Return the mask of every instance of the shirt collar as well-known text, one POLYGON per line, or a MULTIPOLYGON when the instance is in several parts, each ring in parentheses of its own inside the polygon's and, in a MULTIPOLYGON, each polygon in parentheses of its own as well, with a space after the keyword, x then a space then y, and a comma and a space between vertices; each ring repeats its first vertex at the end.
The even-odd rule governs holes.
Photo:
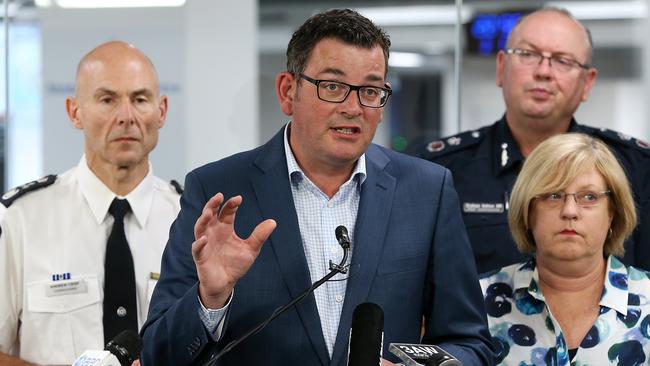
POLYGON ((144 227, 150 214, 154 195, 154 182, 151 164, 149 164, 149 171, 143 180, 129 193, 124 197, 119 196, 112 192, 89 168, 84 154, 79 163, 75 172, 80 189, 99 225, 105 220, 111 203, 115 197, 124 198, 128 201, 134 216, 140 227, 144 227))
MULTIPOLYGON (((606 276, 605 276, 603 293, 599 304, 601 306, 613 309, 623 315, 627 315, 628 299, 628 272, 626 266, 616 258, 614 256, 610 256, 607 261, 606 276)), ((539 287, 539 276, 536 264, 535 257, 517 267, 514 275, 513 284, 515 293, 524 293, 520 290, 525 290, 529 295, 538 300, 545 301, 544 297, 539 287)))
POLYGON ((628 300, 628 270, 622 262, 613 256, 610 256, 607 261, 607 266, 603 294, 599 305, 614 309, 621 314, 625 316, 627 315, 628 300))
MULTIPOLYGON (((291 121, 285 126, 284 135, 284 146, 288 171, 288 174, 292 183, 301 181, 305 176, 304 172, 300 168, 290 147, 289 142, 290 127, 291 121)), ((365 153, 359 157, 349 180, 357 179, 358 183, 358 187, 361 187, 366 178, 366 170, 365 153)))

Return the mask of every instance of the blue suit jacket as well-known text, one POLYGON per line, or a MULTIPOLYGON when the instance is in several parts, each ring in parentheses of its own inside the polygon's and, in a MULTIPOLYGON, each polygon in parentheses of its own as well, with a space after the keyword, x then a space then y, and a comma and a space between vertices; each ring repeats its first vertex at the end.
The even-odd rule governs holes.
MULTIPOLYGON (((423 316, 426 330, 422 342, 439 344, 463 361, 465 366, 492 364, 492 351, 481 294, 471 250, 461 218, 458 201, 449 172, 437 165, 372 145, 366 151, 367 177, 362 186, 360 204, 355 231, 352 266, 332 359, 327 351, 313 294, 269 324, 264 330, 242 343, 219 361, 219 365, 345 365, 352 314, 358 303, 371 302, 380 305, 385 314, 384 358, 395 360, 387 349, 391 342, 419 343, 423 316)), ((219 191, 227 197, 242 195, 243 201, 235 220, 235 231, 242 237, 247 237, 258 223, 267 218, 275 219, 278 225, 248 272, 236 285, 219 348, 241 335, 271 314, 274 309, 290 301, 311 285, 291 192, 281 131, 265 145, 198 168, 187 175, 179 216, 172 226, 169 240, 163 256, 161 276, 152 298, 148 320, 143 329, 144 345, 142 360, 144 365, 197 365, 214 344, 200 320, 196 270, 191 254, 194 224, 207 200, 219 191)))

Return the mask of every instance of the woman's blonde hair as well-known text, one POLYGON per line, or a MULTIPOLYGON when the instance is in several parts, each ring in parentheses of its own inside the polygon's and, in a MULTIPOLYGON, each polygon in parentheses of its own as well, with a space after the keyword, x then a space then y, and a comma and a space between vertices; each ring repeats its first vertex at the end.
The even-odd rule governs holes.
POLYGON ((624 241, 635 228, 637 220, 634 202, 628 180, 622 167, 607 146, 601 141, 593 137, 579 133, 566 133, 549 138, 536 147, 526 160, 516 181, 510 198, 508 219, 511 232, 519 250, 523 253, 533 253, 536 249, 529 222, 533 202, 538 195, 563 190, 580 174, 594 167, 603 177, 610 192, 609 199, 609 208, 613 218, 604 246, 604 255, 624 256, 624 241))

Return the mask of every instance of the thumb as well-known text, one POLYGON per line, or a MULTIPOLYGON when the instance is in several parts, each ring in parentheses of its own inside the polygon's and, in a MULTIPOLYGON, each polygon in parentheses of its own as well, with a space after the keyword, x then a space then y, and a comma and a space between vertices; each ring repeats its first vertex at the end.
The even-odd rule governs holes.
POLYGON ((259 251, 262 245, 268 238, 277 226, 276 221, 272 219, 268 219, 260 223, 256 227, 248 239, 249 242, 252 248, 259 251))

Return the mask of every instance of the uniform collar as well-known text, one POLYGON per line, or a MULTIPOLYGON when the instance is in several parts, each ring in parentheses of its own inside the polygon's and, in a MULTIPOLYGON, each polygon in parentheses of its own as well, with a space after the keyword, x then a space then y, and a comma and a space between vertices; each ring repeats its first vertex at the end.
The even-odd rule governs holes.
MULTIPOLYGON (((606 276, 605 276, 603 293, 599 305, 603 307, 614 309, 619 313, 623 315, 627 315, 628 300, 628 270, 625 265, 612 255, 607 260, 606 276)), ((530 260, 518 266, 515 272, 513 282, 513 289, 516 294, 527 294, 540 301, 546 302, 539 286, 539 276, 536 264, 535 258, 531 258, 530 260)))
MULTIPOLYGON (((494 166, 495 177, 508 170, 519 167, 519 166, 525 159, 512 135, 507 122, 505 114, 496 124, 495 140, 493 148, 494 166)), ((568 132, 584 132, 583 128, 572 117, 568 132)))
POLYGON ((149 171, 143 180, 130 193, 123 197, 117 195, 110 190, 89 168, 84 153, 75 171, 76 176, 80 189, 92 212, 99 225, 106 219, 110 205, 115 197, 124 198, 128 201, 131 207, 133 214, 141 228, 145 226, 150 213, 154 194, 154 182, 151 164, 149 167, 149 171))

